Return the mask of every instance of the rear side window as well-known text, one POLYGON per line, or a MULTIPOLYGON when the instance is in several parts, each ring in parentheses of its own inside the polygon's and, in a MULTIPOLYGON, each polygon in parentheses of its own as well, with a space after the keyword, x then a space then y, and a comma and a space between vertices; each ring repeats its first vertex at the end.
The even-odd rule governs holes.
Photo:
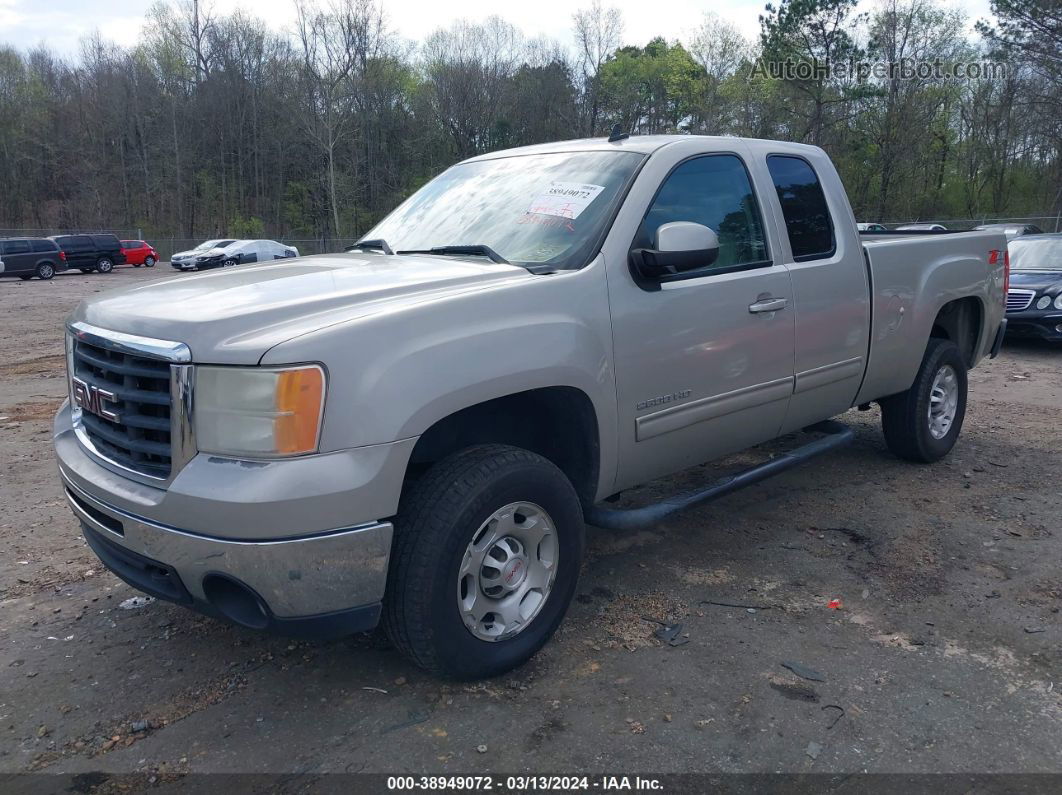
POLYGON ((24 240, 10 240, 5 243, 4 249, 4 253, 9 254, 16 254, 29 253, 31 249, 28 241, 24 240))
POLYGON ((26 253, 30 253, 30 246, 28 241, 22 240, 9 240, 3 242, 3 254, 12 255, 26 253))
POLYGON ((719 239, 719 254, 714 263, 702 270, 707 273, 722 269, 769 264, 762 222, 749 177, 742 161, 734 155, 722 154, 697 157, 682 163, 669 175, 656 196, 640 227, 634 244, 635 248, 650 248, 654 245, 656 230, 665 223, 683 221, 699 223, 713 230, 719 239))
POLYGON ((89 250, 92 246, 91 239, 85 235, 72 235, 56 238, 56 240, 62 248, 73 251, 78 251, 89 250))
POLYGON ((143 244, 139 241, 122 241, 122 247, 128 250, 132 250, 141 248, 143 244))
POLYGON ((785 221, 794 259, 799 262, 829 257, 834 253, 836 247, 832 221, 821 185, 815 172, 807 161, 799 157, 775 155, 767 157, 767 165, 775 186, 785 221))
POLYGON ((44 239, 39 239, 31 241, 31 247, 34 252, 55 252, 58 248, 57 244, 52 241, 44 239))

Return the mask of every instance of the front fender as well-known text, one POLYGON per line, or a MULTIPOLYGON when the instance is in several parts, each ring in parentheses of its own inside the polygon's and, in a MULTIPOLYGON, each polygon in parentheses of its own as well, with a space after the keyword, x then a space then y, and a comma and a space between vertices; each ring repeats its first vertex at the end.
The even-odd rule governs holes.
POLYGON ((611 332, 603 265, 600 259, 584 269, 495 284, 480 289, 380 310, 362 317, 305 334, 269 349, 261 364, 279 364, 304 361, 321 361, 328 370, 328 390, 322 434, 322 452, 383 443, 419 436, 438 421, 458 411, 489 400, 541 387, 566 386, 582 390, 592 402, 598 419, 602 483, 614 474, 616 435, 615 385, 612 367, 611 332))

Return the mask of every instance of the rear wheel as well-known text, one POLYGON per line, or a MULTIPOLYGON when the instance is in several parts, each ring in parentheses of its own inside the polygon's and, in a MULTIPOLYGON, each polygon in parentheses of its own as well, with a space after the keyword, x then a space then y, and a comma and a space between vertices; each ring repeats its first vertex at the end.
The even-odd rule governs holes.
POLYGON ((55 274, 55 269, 53 265, 49 263, 40 263, 36 269, 36 273, 37 277, 43 280, 49 280, 53 278, 55 274))
POLYGON ((503 445, 486 445, 468 448, 434 465, 404 496, 395 524, 395 535, 383 617, 384 628, 397 648, 427 670, 464 680, 498 675, 525 662, 545 644, 559 625, 574 595, 582 556, 584 527, 580 503, 570 482, 554 464, 530 451, 503 445))
POLYGON ((106 274, 112 272, 114 268, 114 263, 110 258, 102 257, 96 261, 96 271, 102 274, 106 274))
POLYGON ((957 346, 950 341, 933 337, 929 342, 916 378, 908 391, 881 400, 883 430, 889 449, 896 455, 907 460, 929 463, 940 459, 951 451, 961 430, 965 414, 967 399, 967 367, 957 346))

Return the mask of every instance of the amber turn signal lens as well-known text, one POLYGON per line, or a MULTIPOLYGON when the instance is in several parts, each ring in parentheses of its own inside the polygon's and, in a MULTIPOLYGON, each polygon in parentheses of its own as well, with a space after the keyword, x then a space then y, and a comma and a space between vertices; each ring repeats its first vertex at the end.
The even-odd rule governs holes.
POLYGON ((302 454, 315 451, 317 447, 324 393, 324 374, 318 366, 281 371, 277 374, 275 431, 276 453, 284 455, 302 454))

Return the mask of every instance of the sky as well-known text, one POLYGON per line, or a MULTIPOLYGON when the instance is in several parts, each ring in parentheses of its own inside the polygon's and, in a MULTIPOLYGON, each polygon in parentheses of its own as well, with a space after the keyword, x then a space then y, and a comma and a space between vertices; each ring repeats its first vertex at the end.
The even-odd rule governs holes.
MULTIPOLYGON (((45 41, 53 49, 73 57, 79 52, 78 39, 99 30, 103 38, 125 46, 134 45, 142 32, 145 13, 154 0, 0 0, 0 42, 26 49, 45 41)), ((500 2, 496 0, 459 0, 453 3, 436 0, 382 0, 391 28, 408 39, 420 40, 436 28, 445 27, 460 17, 477 22, 495 13, 518 26, 526 36, 547 35, 571 46, 572 11, 589 4, 589 0, 534 0, 530 2, 500 2)), ((708 9, 731 21, 751 39, 759 33, 758 19, 766 0, 667 0, 661 5, 643 0, 603 0, 603 5, 621 8, 624 20, 624 43, 644 44, 655 36, 686 41, 708 9)), ((222 14, 241 7, 268 21, 277 30, 289 29, 294 19, 294 0, 200 0, 222 14)), ((978 17, 990 17, 989 0, 952 0, 942 4, 965 9, 971 25, 978 17)), ((876 0, 862 0, 860 10, 871 10, 876 0)))

